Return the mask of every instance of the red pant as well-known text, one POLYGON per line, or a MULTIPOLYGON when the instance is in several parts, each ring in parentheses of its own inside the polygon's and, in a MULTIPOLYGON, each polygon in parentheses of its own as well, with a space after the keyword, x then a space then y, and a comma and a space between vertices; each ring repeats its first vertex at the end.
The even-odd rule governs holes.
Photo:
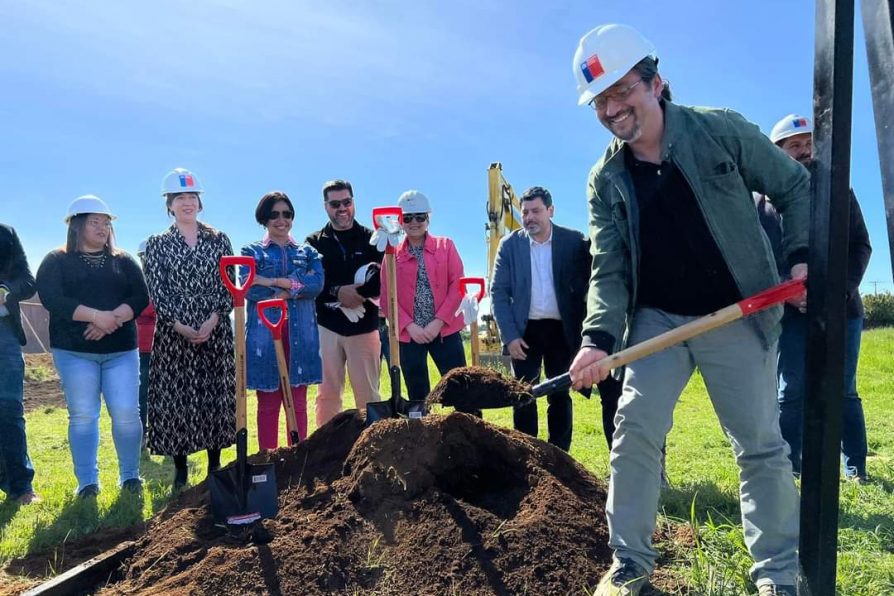
MULTIPOLYGON (((271 392, 257 391, 257 406, 258 442, 260 450, 269 450, 278 448, 279 415, 283 405, 282 389, 271 392)), ((307 408, 306 404, 307 386, 303 385, 291 386, 292 395, 296 416, 297 428, 300 439, 305 440, 307 433, 307 408)), ((292 439, 288 438, 289 445, 292 439)))
MULTIPOLYGON (((257 417, 259 450, 272 450, 278 447, 279 416, 283 403, 282 387, 274 391, 256 391, 257 399, 257 417)), ((297 428, 300 439, 304 440, 307 435, 307 408, 306 403, 307 385, 293 385, 291 390, 296 416, 297 428)), ((286 362, 289 362, 289 350, 288 327, 284 325, 282 338, 286 362)), ((291 439, 287 434, 288 445, 292 444, 291 439)))

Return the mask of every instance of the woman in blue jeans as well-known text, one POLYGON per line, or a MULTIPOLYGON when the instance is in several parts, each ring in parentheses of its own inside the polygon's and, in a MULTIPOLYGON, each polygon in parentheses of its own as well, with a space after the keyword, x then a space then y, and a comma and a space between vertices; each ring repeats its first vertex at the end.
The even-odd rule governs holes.
POLYGON ((66 247, 51 252, 44 259, 37 273, 37 287, 41 301, 50 313, 50 344, 69 412, 69 439, 75 474, 78 482, 77 493, 80 498, 95 497, 99 492, 97 456, 99 437, 100 395, 104 397, 112 422, 112 433, 119 463, 119 481, 123 488, 135 494, 143 493, 139 473, 142 430, 138 406, 139 366, 134 319, 148 304, 148 292, 142 273, 136 263, 127 253, 115 248, 111 222, 114 217, 105 203, 97 197, 88 194, 72 202, 65 220, 68 225, 66 247))

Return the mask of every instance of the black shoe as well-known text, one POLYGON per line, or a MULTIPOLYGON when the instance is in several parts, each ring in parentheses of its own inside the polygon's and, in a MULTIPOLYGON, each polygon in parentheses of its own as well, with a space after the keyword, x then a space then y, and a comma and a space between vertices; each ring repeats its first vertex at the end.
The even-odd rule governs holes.
POLYGON ((172 488, 172 492, 176 493, 182 490, 186 486, 188 479, 188 468, 176 468, 172 488))
POLYGON ((143 491, 143 486, 142 482, 140 478, 132 478, 125 481, 122 486, 122 489, 136 495, 141 495, 143 491))
POLYGON ((97 497, 100 491, 98 484, 91 484, 82 488, 77 494, 78 498, 81 499, 93 498, 97 497))

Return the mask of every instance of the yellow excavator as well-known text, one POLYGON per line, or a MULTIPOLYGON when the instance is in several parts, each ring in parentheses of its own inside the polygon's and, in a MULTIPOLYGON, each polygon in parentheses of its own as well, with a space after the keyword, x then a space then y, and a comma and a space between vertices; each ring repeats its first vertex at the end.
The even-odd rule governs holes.
MULTIPOLYGON (((488 189, 486 235, 487 254, 487 278, 489 287, 493 280, 493 270, 497 253, 501 239, 506 235, 522 227, 522 219, 520 202, 511 186, 503 176, 501 163, 495 162, 488 167, 488 189)), ((510 366, 510 358, 502 355, 502 346, 496 322, 491 312, 482 316, 483 325, 481 365, 502 367, 509 370, 510 366)))

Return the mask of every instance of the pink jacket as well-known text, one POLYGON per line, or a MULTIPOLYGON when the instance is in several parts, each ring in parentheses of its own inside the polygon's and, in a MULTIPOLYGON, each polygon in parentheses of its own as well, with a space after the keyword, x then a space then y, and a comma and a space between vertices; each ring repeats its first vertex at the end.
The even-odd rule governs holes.
MULTIPOLYGON (((424 246, 425 267, 434 298, 435 316, 445 322, 440 334, 442 338, 455 333, 464 327, 463 316, 455 314, 463 297, 459 294, 459 280, 463 275, 463 265, 452 239, 428 234, 424 246)), ((398 317, 399 342, 411 342, 406 327, 413 322, 413 310, 418 267, 417 259, 411 255, 407 241, 405 238, 397 248, 395 252, 397 279, 398 317)), ((387 259, 383 263, 381 299, 381 307, 384 315, 388 317, 387 259)))

